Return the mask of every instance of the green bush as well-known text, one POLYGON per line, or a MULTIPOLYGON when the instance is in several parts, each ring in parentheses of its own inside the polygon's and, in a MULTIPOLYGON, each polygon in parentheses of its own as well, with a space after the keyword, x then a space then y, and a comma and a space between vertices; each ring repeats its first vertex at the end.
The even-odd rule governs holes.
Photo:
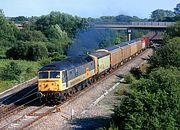
POLYGON ((180 37, 175 37, 177 38, 170 39, 167 41, 166 41, 165 45, 160 48, 156 51, 155 52, 153 56, 151 58, 150 56, 149 62, 151 66, 151 68, 166 67, 168 68, 170 66, 179 67, 180 65, 180 37))
POLYGON ((6 64, 6 67, 3 68, 1 72, 0 76, 2 80, 19 80, 19 76, 21 75, 22 71, 22 70, 18 64, 14 62, 10 62, 7 66, 6 64))
POLYGON ((12 58, 16 60, 21 59, 27 59, 27 55, 29 47, 29 43, 25 42, 19 41, 16 45, 12 47, 8 50, 7 50, 6 54, 7 58, 12 58))
POLYGON ((8 50, 7 49, 6 55, 8 58, 12 58, 16 60, 20 59, 27 60, 37 61, 38 60, 48 56, 48 51, 44 43, 42 42, 36 42, 38 43, 30 42, 25 42, 19 41, 17 44, 8 50))
POLYGON ((131 84, 136 82, 136 81, 135 77, 131 74, 126 74, 128 75, 125 75, 124 79, 126 82, 127 83, 131 84))
POLYGON ((52 59, 50 58, 42 58, 42 59, 38 61, 41 66, 47 65, 48 64, 52 62, 52 59))
POLYGON ((149 74, 149 78, 143 79, 145 78, 141 78, 137 83, 132 85, 131 87, 131 91, 127 92, 121 102, 116 108, 115 106, 114 113, 115 113, 113 118, 115 122, 119 129, 123 129, 127 130, 132 129, 141 129, 145 130, 150 129, 178 129, 180 125, 180 118, 179 114, 180 106, 180 72, 177 68, 163 69, 165 68, 160 68, 155 70, 154 70, 149 74))
POLYGON ((140 68, 133 67, 130 71, 130 72, 136 79, 140 79, 141 76, 142 78, 142 73, 140 69, 140 68))
POLYGON ((27 60, 37 61, 38 60, 44 58, 42 57, 47 57, 48 55, 48 51, 45 45, 41 44, 34 44, 30 46, 29 47, 27 55, 27 60))
POLYGON ((108 128, 104 127, 105 128, 100 128, 97 130, 118 130, 118 127, 113 123, 111 124, 110 125, 108 128))
POLYGON ((178 126, 175 119, 173 111, 169 107, 171 100, 166 100, 168 99, 168 95, 169 94, 164 91, 160 90, 156 94, 152 94, 146 91, 140 91, 134 90, 123 98, 122 103, 114 109, 114 120, 119 129, 127 130, 131 129, 140 129, 144 130, 155 129, 178 129, 178 126))
POLYGON ((15 60, 1 59, 0 62, 0 91, 3 91, 19 83, 21 83, 27 80, 34 78, 34 77, 38 75, 37 74, 38 69, 40 66, 38 62, 27 61, 21 60, 15 60), (13 74, 15 72, 17 72, 13 70, 13 72, 8 72, 13 69, 7 69, 7 66, 10 66, 10 63, 13 62, 19 67, 13 68, 17 69, 15 68, 20 68, 21 72, 21 74, 20 75, 16 73, 17 75, 16 74, 15 78, 11 78, 11 81, 10 78, 6 78, 9 77, 14 77, 13 74))

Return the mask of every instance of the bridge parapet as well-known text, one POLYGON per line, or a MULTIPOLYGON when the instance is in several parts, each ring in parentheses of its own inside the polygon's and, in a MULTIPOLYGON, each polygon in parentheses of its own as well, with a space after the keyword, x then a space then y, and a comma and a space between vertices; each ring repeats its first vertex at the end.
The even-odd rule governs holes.
POLYGON ((142 28, 140 29, 145 28, 146 30, 146 28, 150 29, 148 28, 158 28, 156 29, 161 28, 159 29, 163 28, 167 28, 167 27, 175 24, 175 22, 113 22, 111 23, 107 22, 103 22, 101 23, 96 23, 95 26, 97 28, 142 28))

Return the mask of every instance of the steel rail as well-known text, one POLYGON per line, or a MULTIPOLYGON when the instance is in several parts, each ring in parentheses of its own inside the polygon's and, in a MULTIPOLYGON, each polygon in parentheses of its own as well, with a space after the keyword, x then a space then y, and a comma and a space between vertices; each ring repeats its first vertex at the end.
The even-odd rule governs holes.
POLYGON ((9 110, 15 106, 16 106, 15 103, 17 103, 27 98, 32 96, 33 95, 37 94, 37 92, 33 93, 29 95, 18 100, 8 105, 4 105, 3 107, 0 107, 0 113, 2 113, 9 110))
MULTIPOLYGON (((11 105, 6 107, 5 110, 6 111, 1 111, 0 114, 0 121, 1 121, 6 118, 15 113, 19 112, 27 107, 27 105, 33 102, 38 99, 40 98, 33 98, 35 99, 31 100, 30 101, 23 104, 19 106, 15 105, 16 104, 11 104, 11 105)), ((37 93, 33 93, 32 95, 31 93, 31 96, 35 94, 37 93)))

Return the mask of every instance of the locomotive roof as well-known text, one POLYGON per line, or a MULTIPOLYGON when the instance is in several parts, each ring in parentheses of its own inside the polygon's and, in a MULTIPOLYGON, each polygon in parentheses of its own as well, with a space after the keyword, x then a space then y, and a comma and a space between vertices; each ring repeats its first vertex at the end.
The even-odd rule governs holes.
POLYGON ((129 44, 132 44, 140 40, 139 38, 137 39, 136 39, 129 41, 129 44))
POLYGON ((117 44, 117 46, 122 47, 126 46, 127 44, 128 46, 128 42, 124 42, 117 44))
POLYGON ((91 55, 96 56, 98 58, 99 58, 109 55, 109 53, 102 51, 99 51, 91 53, 91 55))
POLYGON ((80 57, 71 58, 61 61, 57 61, 50 64, 46 65, 39 70, 39 71, 52 70, 69 70, 76 67, 80 66, 89 62, 93 61, 93 58, 89 56, 85 56, 80 57))
POLYGON ((106 50, 111 51, 116 49, 120 47, 117 46, 111 46, 113 47, 109 47, 105 48, 106 50))

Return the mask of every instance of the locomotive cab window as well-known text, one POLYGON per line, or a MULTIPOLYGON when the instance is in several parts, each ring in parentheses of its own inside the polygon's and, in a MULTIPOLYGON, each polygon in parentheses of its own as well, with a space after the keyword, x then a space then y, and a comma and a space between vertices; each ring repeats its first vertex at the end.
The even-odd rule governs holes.
POLYGON ((40 72, 39 75, 39 79, 47 79, 48 77, 48 72, 40 72))
POLYGON ((60 78, 60 72, 50 72, 50 78, 60 78))

